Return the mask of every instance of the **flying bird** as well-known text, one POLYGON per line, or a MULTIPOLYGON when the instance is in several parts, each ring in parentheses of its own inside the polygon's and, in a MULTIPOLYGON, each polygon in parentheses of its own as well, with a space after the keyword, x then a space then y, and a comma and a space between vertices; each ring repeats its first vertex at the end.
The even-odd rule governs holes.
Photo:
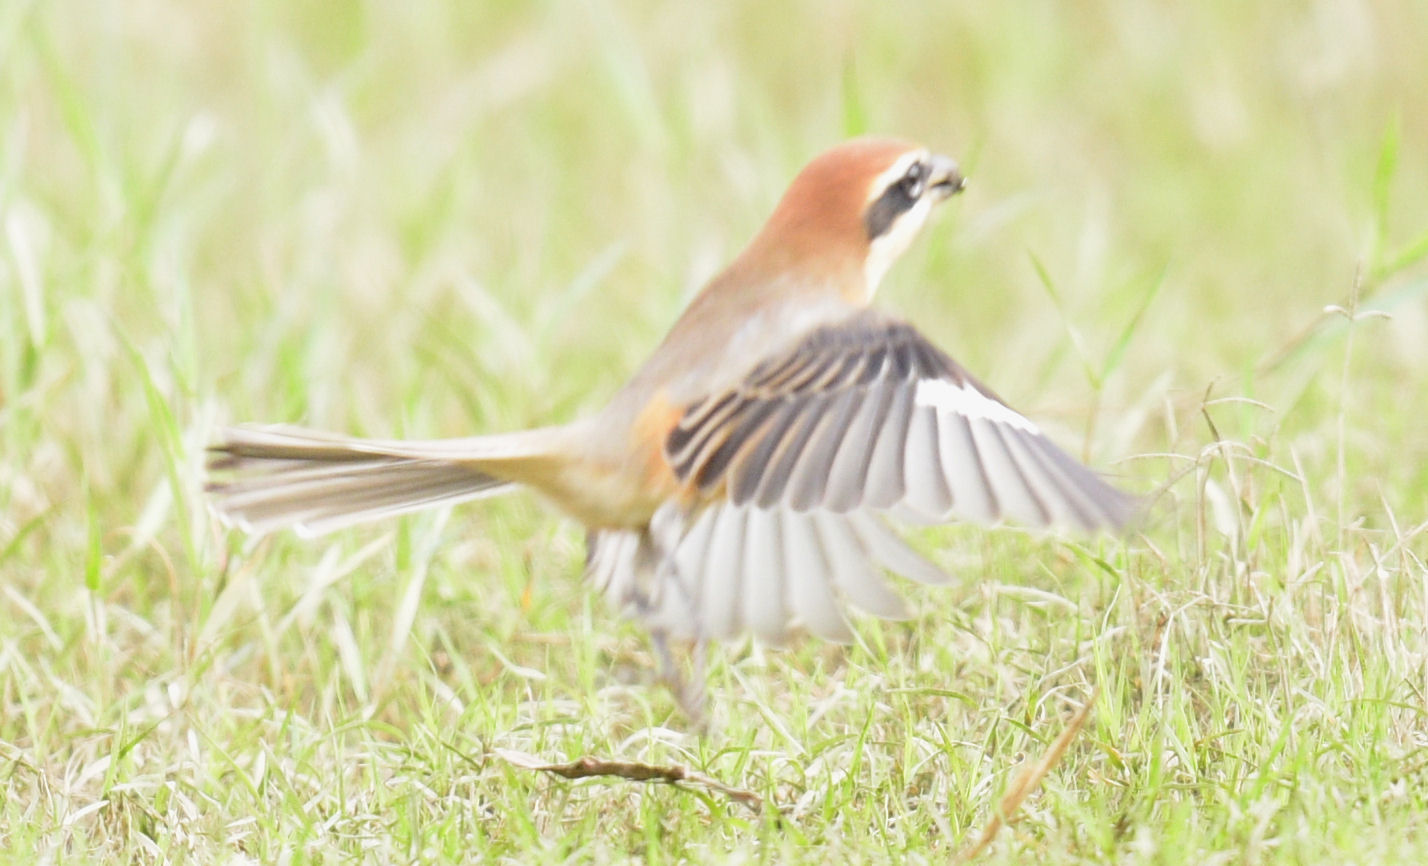
POLYGON ((750 244, 697 294, 653 353, 601 412, 565 425, 467 438, 415 441, 358 439, 286 426, 242 426, 226 430, 211 459, 213 504, 224 519, 256 534, 291 527, 310 535, 405 512, 531 488, 588 529, 587 576, 620 608, 643 621, 667 663, 669 638, 703 643, 747 633, 776 644, 800 630, 834 641, 849 641, 848 605, 886 619, 906 616, 902 602, 883 579, 886 571, 925 583, 944 583, 946 575, 891 531, 889 521, 1014 523, 1031 528, 1062 527, 1085 532, 1122 529, 1136 511, 1136 501, 1075 460, 909 324, 870 307, 882 279, 941 204, 965 186, 956 162, 914 144, 883 138, 857 138, 831 148, 803 168, 750 244))

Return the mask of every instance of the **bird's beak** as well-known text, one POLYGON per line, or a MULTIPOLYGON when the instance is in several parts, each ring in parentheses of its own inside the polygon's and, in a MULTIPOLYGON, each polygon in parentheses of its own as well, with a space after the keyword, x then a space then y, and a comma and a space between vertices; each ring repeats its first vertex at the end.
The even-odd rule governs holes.
POLYGON ((929 157, 930 166, 929 183, 929 189, 937 194, 940 199, 945 199, 963 190, 966 185, 966 180, 962 175, 955 161, 945 156, 934 154, 929 157))

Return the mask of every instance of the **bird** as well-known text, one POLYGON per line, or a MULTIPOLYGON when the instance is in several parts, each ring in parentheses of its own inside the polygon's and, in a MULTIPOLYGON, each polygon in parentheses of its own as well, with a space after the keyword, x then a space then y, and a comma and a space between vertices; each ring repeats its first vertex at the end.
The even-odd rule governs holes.
POLYGON ((1138 512, 1138 500, 1075 459, 907 322, 871 306, 883 278, 944 202, 967 186, 955 160, 897 138, 861 137, 841 142, 807 162, 748 245, 695 295, 655 350, 601 410, 573 422, 522 431, 427 441, 360 439, 284 425, 231 427, 210 450, 208 492, 220 518, 254 534, 289 528, 309 536, 392 515, 530 489, 584 526, 587 536, 586 576, 618 609, 644 623, 669 673, 671 640, 703 646, 749 634, 776 647, 803 633, 838 642, 852 641, 849 608, 887 619, 907 618, 905 602, 886 582, 888 572, 925 584, 946 584, 950 576, 897 534, 901 523, 959 522, 1092 532, 1123 532, 1138 512))

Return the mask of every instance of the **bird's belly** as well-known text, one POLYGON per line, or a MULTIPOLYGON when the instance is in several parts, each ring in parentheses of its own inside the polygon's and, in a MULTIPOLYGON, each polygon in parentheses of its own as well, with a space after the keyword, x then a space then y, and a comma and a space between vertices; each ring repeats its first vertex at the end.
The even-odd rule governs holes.
POLYGON ((674 486, 651 478, 638 466, 601 463, 581 461, 564 467, 536 488, 560 510, 584 524, 587 529, 618 528, 636 528, 646 526, 657 509, 675 494, 674 486))

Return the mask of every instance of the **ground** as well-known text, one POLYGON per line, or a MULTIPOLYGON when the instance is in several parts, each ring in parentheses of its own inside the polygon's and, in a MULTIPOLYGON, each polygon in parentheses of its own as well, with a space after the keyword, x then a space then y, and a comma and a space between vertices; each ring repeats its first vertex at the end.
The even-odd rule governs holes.
POLYGON ((988 863, 1417 862, 1428 858, 1428 446, 1419 405, 1428 387, 1428 7, 1416 0, 1147 4, 1123 0, 941 4, 580 2, 542 4, 98 3, 11 0, 0 11, 0 859, 27 862, 623 861, 942 862, 973 844, 1018 776, 1092 700, 1084 727, 982 855, 988 863), (864 130, 911 137, 960 159, 971 183, 890 275, 880 296, 1069 448, 1153 502, 1146 523, 1124 538, 1039 537, 958 527, 917 530, 913 542, 957 576, 952 588, 907 588, 917 615, 904 624, 857 620, 854 645, 718 646, 709 657, 709 730, 693 731, 668 693, 646 682, 653 658, 641 633, 581 586, 582 536, 539 502, 518 496, 307 540, 284 534, 254 543, 218 525, 202 497, 204 448, 229 421, 287 421, 366 435, 451 436, 562 421, 601 405, 695 291, 749 237, 804 159, 864 130), (507 749, 556 764, 589 757, 682 766, 763 798, 760 810, 701 786, 558 778, 506 761, 507 749))

